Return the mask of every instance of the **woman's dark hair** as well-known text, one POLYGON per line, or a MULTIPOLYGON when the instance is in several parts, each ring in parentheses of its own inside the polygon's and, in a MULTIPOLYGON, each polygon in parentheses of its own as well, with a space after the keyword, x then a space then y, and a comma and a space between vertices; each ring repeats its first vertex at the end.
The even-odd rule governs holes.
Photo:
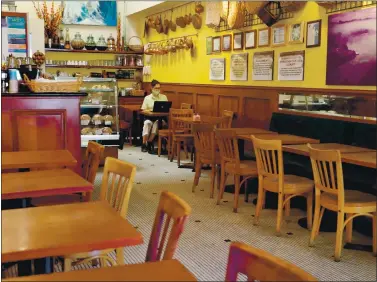
POLYGON ((154 87, 158 84, 160 84, 160 82, 156 80, 153 79, 151 83, 151 86, 154 87))

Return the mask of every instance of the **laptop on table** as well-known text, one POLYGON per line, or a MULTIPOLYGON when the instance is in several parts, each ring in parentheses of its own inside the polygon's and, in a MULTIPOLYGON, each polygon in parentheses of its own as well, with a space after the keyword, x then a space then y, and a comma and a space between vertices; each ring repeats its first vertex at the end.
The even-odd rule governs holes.
POLYGON ((152 112, 161 113, 169 113, 169 111, 172 105, 172 102, 170 101, 156 101, 155 103, 154 101, 154 106, 152 112))

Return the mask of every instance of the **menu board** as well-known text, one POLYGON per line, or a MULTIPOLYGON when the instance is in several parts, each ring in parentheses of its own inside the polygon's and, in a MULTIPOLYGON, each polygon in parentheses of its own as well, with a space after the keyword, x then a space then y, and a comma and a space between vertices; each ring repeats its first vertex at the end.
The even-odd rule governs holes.
POLYGON ((291 52, 280 53, 278 64, 278 80, 285 81, 300 81, 304 80, 304 69, 305 51, 297 51, 291 52))
POLYGON ((230 79, 234 81, 246 81, 248 77, 248 53, 244 53, 242 54, 232 54, 231 58, 230 75, 230 79))
POLYGON ((252 78, 253 80, 260 81, 269 81, 273 80, 274 55, 274 51, 269 51, 265 52, 255 52, 253 56, 252 78))
POLYGON ((210 75, 210 80, 225 80, 225 58, 214 58, 210 59, 210 70, 209 77, 210 75))
POLYGON ((6 57, 11 54, 16 57, 27 57, 27 27, 26 14, 20 13, 18 17, 18 13, 9 13, 8 16, 6 12, 2 14, 1 20, 2 40, 2 55, 6 57))

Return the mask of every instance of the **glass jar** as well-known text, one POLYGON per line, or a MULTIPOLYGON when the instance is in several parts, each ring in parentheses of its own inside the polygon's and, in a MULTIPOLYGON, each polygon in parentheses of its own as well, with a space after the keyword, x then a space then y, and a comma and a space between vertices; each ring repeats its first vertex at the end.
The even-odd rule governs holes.
POLYGON ((110 35, 107 39, 107 43, 108 51, 115 51, 115 40, 113 36, 112 35, 111 33, 110 35))
POLYGON ((143 59, 141 55, 137 55, 139 56, 136 56, 136 66, 143 66, 143 59))
POLYGON ((78 31, 75 35, 74 39, 71 41, 71 45, 74 50, 82 50, 85 46, 85 42, 81 37, 81 35, 78 31))
POLYGON ((133 56, 128 56, 128 65, 131 66, 135 66, 135 57, 133 56))
POLYGON ((102 34, 99 38, 99 40, 97 42, 96 47, 97 45, 97 50, 102 51, 108 50, 107 49, 107 44, 104 37, 103 36, 102 34))
POLYGON ((87 38, 87 40, 85 44, 86 51, 87 50, 95 50, 96 48, 96 44, 94 40, 94 38, 91 33, 87 38))

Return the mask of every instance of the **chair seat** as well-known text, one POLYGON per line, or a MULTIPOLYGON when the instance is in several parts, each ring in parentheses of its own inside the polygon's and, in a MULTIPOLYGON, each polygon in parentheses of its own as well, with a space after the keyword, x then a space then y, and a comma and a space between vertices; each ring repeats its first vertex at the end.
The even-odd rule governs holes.
MULTIPOLYGON (((313 180, 304 177, 293 175, 284 175, 284 194, 299 194, 307 192, 309 192, 313 190, 314 184, 313 180)), ((264 180, 264 186, 266 190, 273 192, 278 193, 278 177, 266 177, 264 180)))
MULTIPOLYGON (((353 210, 358 207, 363 208, 363 212, 376 212, 377 203, 375 195, 365 193, 355 190, 345 190, 345 211, 347 211, 347 208, 353 208, 353 210)), ((337 196, 329 193, 325 192, 321 194, 321 205, 328 209, 336 211, 338 210, 338 201, 337 196)))
MULTIPOLYGON (((161 136, 168 137, 170 133, 170 130, 168 129, 162 129, 158 131, 159 135, 161 136)), ((176 130, 175 132, 179 134, 183 133, 182 134, 186 131, 182 130, 176 130)))
POLYGON ((119 128, 124 130, 127 129, 131 128, 132 124, 129 122, 123 121, 125 120, 120 120, 119 123, 119 128))
POLYGON ((193 134, 174 134, 173 136, 173 140, 176 141, 191 139, 195 138, 194 137, 193 134))
POLYGON ((256 176, 258 175, 257 170, 257 165, 255 161, 252 161, 248 160, 246 161, 242 161, 241 160, 239 169, 237 168, 236 167, 235 163, 231 163, 229 162, 225 164, 225 171, 228 173, 235 175, 250 176, 254 175, 256 176))
POLYGON ((43 206, 48 206, 59 205, 64 204, 77 203, 81 202, 81 196, 76 194, 72 194, 68 195, 65 195, 49 196, 34 198, 32 200, 30 205, 38 207, 43 206))

